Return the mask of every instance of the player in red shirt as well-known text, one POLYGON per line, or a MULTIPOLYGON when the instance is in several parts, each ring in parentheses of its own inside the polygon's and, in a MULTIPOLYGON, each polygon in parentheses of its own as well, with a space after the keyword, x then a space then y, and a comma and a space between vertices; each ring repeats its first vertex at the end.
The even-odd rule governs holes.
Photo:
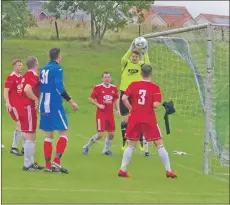
POLYGON ((122 99, 125 105, 129 110, 130 115, 128 121, 128 127, 126 133, 126 137, 128 140, 128 146, 123 154, 122 164, 117 176, 124 177, 130 177, 126 169, 127 166, 132 156, 132 153, 138 141, 141 134, 143 134, 148 142, 152 140, 158 150, 159 155, 161 160, 165 166, 166 172, 166 176, 172 178, 178 177, 175 173, 173 173, 170 166, 170 162, 168 154, 164 147, 162 138, 160 130, 158 126, 154 109, 156 109, 160 106, 162 99, 160 88, 155 84, 151 82, 152 70, 152 66, 144 64, 146 65, 142 65, 141 70, 142 80, 131 83, 123 95, 122 99), (132 99, 132 106, 129 102, 128 99, 130 96, 132 99))
POLYGON ((24 134, 25 133, 21 132, 21 128, 19 120, 19 113, 22 108, 22 106, 20 96, 21 91, 22 93, 21 84, 22 77, 20 74, 22 73, 23 65, 21 60, 17 59, 15 60, 14 60, 12 64, 13 68, 13 72, 8 76, 5 82, 4 93, 4 98, 6 103, 7 111, 10 115, 12 119, 16 122, 16 129, 13 136, 13 141, 10 153, 17 155, 18 156, 23 156, 23 147, 21 152, 19 151, 17 147, 19 140, 20 137, 24 138, 24 134))
POLYGON ((39 97, 39 78, 37 74, 38 70, 38 61, 36 57, 28 57, 27 60, 26 65, 27 63, 28 70, 24 75, 22 79, 22 89, 21 100, 23 104, 23 109, 20 113, 19 118, 21 124, 21 128, 24 133, 25 131, 24 157, 24 162, 23 171, 36 171, 44 168, 34 162, 35 143, 37 123, 37 111, 36 109, 38 105, 39 97))
POLYGON ((103 154, 111 156, 112 154, 111 150, 110 149, 114 135, 115 129, 114 113, 113 112, 114 104, 117 111, 119 115, 119 101, 118 90, 115 85, 111 85, 111 74, 108 72, 104 72, 102 75, 102 81, 103 83, 96 86, 94 88, 89 99, 97 108, 96 117, 97 132, 95 136, 92 137, 88 143, 83 148, 83 154, 88 155, 88 152, 91 145, 102 138, 105 131, 107 131, 108 135, 105 141, 105 145, 103 150, 103 154))

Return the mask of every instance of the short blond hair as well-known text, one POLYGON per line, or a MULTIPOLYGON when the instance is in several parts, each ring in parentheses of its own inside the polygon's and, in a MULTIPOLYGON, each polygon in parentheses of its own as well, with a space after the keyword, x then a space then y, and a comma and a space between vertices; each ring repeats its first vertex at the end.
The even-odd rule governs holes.
POLYGON ((32 68, 38 60, 37 59, 35 56, 29 56, 26 61, 26 66, 27 64, 28 69, 32 68))
POLYGON ((12 61, 12 66, 15 66, 18 62, 22 63, 22 60, 18 59, 16 59, 12 61))

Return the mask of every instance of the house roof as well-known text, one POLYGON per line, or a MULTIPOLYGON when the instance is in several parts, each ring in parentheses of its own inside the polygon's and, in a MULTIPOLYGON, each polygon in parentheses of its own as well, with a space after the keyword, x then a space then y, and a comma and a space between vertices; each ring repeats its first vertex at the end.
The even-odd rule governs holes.
POLYGON ((210 23, 217 24, 229 24, 229 16, 222 15, 208 14, 201 13, 200 15, 196 17, 196 19, 201 16, 205 17, 210 23))
POLYGON ((185 8, 187 7, 179 6, 159 6, 153 5, 151 9, 149 11, 145 11, 144 13, 146 20, 150 20, 156 16, 160 16, 168 25, 182 26, 190 19, 194 20, 193 19, 191 15, 187 9, 185 8))

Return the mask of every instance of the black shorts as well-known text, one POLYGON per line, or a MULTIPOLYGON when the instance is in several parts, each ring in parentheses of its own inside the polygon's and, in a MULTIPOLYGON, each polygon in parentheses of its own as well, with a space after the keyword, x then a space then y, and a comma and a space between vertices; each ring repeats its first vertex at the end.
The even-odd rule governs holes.
MULTIPOLYGON (((129 114, 129 111, 127 107, 123 104, 122 97, 124 93, 124 91, 120 91, 120 97, 119 104, 120 112, 121 116, 125 116, 129 114)), ((128 99, 131 104, 131 99, 130 98, 128 99)))

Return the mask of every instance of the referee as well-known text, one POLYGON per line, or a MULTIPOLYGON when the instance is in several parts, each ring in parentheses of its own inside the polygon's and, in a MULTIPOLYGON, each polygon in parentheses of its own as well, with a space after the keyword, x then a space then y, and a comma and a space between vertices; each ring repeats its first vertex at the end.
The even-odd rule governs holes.
MULTIPOLYGON (((150 64, 150 62, 148 54, 148 47, 142 49, 142 52, 138 51, 135 47, 134 42, 133 42, 128 50, 121 60, 121 67, 122 69, 121 74, 120 95, 120 102, 119 102, 121 118, 121 129, 123 141, 122 151, 123 149, 124 151, 127 145, 125 137, 127 126, 129 110, 126 108, 122 101, 122 97, 125 91, 132 82, 136 81, 141 80, 141 66, 145 64, 151 65, 150 64), (141 55, 143 54, 144 56, 144 60, 141 60, 141 55)), ((145 151, 145 156, 149 156, 148 149, 148 145, 146 141, 145 145, 144 149, 143 142, 143 136, 140 136, 140 147, 142 151, 145 151)))

